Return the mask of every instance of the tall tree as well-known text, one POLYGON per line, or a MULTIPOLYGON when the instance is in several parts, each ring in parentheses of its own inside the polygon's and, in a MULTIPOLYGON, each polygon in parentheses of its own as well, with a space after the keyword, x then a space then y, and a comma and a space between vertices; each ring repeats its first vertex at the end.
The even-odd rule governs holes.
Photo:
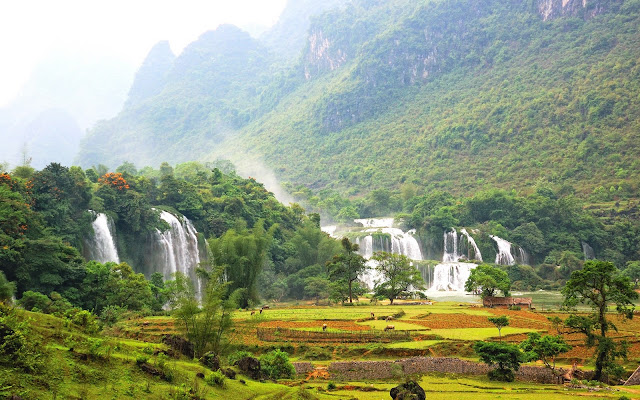
POLYGON ((500 269, 486 264, 478 266, 472 270, 468 279, 465 283, 465 291, 470 292, 475 292, 480 291, 482 298, 489 296, 493 296, 499 291, 501 291, 505 297, 509 294, 511 283, 506 272, 500 269))
POLYGON ((335 282, 344 282, 348 287, 348 299, 351 304, 353 301, 353 287, 354 283, 364 271, 366 268, 365 259, 357 253, 359 246, 351 242, 345 236, 341 242, 343 249, 342 253, 334 256, 331 261, 327 261, 327 266, 329 279, 335 282))
POLYGON ((225 337, 232 324, 231 317, 233 309, 237 306, 233 297, 225 300, 228 290, 229 283, 224 281, 223 276, 225 271, 223 267, 216 267, 212 269, 198 268, 198 273, 201 283, 201 300, 198 302, 197 293, 192 280, 180 272, 176 273, 173 281, 167 282, 170 300, 170 305, 176 317, 179 321, 186 336, 194 345, 194 356, 201 357, 209 349, 217 355, 222 351, 225 337))
POLYGON ((238 306, 244 308, 259 302, 257 283, 259 274, 262 270, 266 260, 267 251, 274 231, 278 225, 273 226, 269 231, 265 231, 262 221, 258 221, 253 229, 247 230, 241 227, 229 230, 219 238, 209 240, 209 245, 212 252, 213 265, 224 268, 226 278, 230 283, 230 292, 240 289, 243 294, 239 300, 238 306))
POLYGON ((615 362, 615 358, 626 356, 626 347, 621 343, 616 343, 607 335, 611 329, 617 331, 617 327, 607 315, 609 307, 615 305, 616 312, 625 319, 633 318, 634 300, 638 300, 638 294, 634 290, 629 278, 620 274, 612 262, 594 260, 586 261, 582 270, 573 271, 562 292, 565 298, 564 305, 573 308, 578 304, 588 305, 592 311, 590 315, 576 314, 570 315, 565 321, 565 325, 572 329, 585 335, 587 346, 596 346, 595 379, 602 380, 609 376, 615 376, 620 373, 620 368, 615 362))
POLYGON ((395 298, 402 296, 406 296, 419 290, 425 290, 424 281, 419 271, 414 267, 406 256, 402 255, 385 252, 376 252, 373 257, 379 264, 374 268, 380 273, 381 277, 380 281, 376 282, 374 290, 376 295, 389 299, 392 305, 395 298))

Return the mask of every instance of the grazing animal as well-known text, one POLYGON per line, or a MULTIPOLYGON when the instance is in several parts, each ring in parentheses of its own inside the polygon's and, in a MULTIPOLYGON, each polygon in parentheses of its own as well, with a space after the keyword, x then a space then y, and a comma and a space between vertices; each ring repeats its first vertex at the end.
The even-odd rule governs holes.
POLYGON ((390 321, 394 319, 392 316, 388 316, 387 318, 386 316, 386 321, 390 321))
POLYGON ((263 313, 263 309, 261 308, 259 312, 261 315, 263 313))
POLYGON ((249 315, 253 315, 251 316, 255 315, 255 311, 251 311, 251 314, 249 315))
POLYGON ((393 330, 395 329, 395 326, 393 325, 387 325, 384 329, 384 331, 393 330))
POLYGON ((328 330, 327 329, 327 324, 323 324, 322 329, 324 331, 328 330))
POLYGON ((375 316, 373 312, 371 312, 371 318, 375 318, 375 316))

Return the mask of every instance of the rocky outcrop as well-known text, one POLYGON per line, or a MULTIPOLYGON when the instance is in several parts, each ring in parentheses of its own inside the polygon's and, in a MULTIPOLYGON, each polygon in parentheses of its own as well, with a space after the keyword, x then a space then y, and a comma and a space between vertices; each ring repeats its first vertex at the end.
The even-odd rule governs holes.
POLYGON ((539 13, 545 22, 546 21, 560 17, 575 16, 581 16, 585 19, 593 18, 595 16, 605 11, 610 2, 606 0, 537 0, 537 8, 539 13))

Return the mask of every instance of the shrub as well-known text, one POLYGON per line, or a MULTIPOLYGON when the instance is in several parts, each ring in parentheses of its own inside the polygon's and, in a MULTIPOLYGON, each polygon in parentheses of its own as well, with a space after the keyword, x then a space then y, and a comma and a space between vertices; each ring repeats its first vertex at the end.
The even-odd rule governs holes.
POLYGON ((336 384, 333 382, 329 382, 327 386, 327 390, 335 390, 336 388, 336 384))
POLYGON ((214 371, 205 377, 205 381, 208 385, 213 386, 224 387, 224 384, 226 377, 222 372, 218 371, 214 371))
POLYGON ((17 303, 23 308, 28 311, 32 311, 36 309, 42 312, 46 312, 51 304, 52 303, 48 296, 39 292, 27 291, 23 293, 21 300, 20 298, 17 303))
POLYGON ((287 353, 279 350, 274 350, 260 357, 261 372, 267 377, 271 379, 291 378, 295 377, 295 369, 289 360, 287 353))
POLYGON ((95 333, 100 330, 97 321, 96 317, 90 312, 85 310, 81 310, 71 315, 70 319, 73 324, 83 329, 87 333, 95 333))

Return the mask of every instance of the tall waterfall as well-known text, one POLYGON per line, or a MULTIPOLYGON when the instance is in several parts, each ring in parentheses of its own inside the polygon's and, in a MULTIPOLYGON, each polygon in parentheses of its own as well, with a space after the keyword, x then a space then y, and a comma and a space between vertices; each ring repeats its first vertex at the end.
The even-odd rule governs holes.
POLYGON ((458 253, 458 238, 456 230, 452 228, 452 231, 448 232, 444 232, 444 248, 443 259, 442 261, 446 263, 451 262, 456 262, 460 259, 460 255, 458 253))
POLYGON ((90 210, 96 217, 92 224, 94 235, 86 241, 87 254, 87 258, 93 260, 103 263, 108 262, 114 262, 119 263, 120 261, 115 243, 114 236, 115 228, 112 220, 105 213, 97 213, 90 210))
POLYGON ((471 235, 463 228, 462 230, 461 228, 461 232, 465 237, 466 235, 468 246, 470 246, 471 247, 474 253, 473 257, 469 256, 469 259, 473 259, 477 260, 481 262, 483 261, 481 253, 475 241, 471 235))
POLYGON ((182 221, 172 214, 165 211, 162 211, 159 217, 170 225, 170 229, 163 232, 157 230, 154 235, 154 245, 156 257, 156 270, 160 270, 166 279, 170 278, 172 274, 179 271, 195 279, 195 268, 200 262, 200 257, 198 245, 197 232, 192 223, 185 217, 181 217, 182 221))
POLYGON ((498 247, 498 252, 496 255, 495 263, 502 265, 511 265, 515 264, 515 260, 511 252, 511 243, 506 240, 496 236, 490 234, 490 236, 496 243, 498 247))

